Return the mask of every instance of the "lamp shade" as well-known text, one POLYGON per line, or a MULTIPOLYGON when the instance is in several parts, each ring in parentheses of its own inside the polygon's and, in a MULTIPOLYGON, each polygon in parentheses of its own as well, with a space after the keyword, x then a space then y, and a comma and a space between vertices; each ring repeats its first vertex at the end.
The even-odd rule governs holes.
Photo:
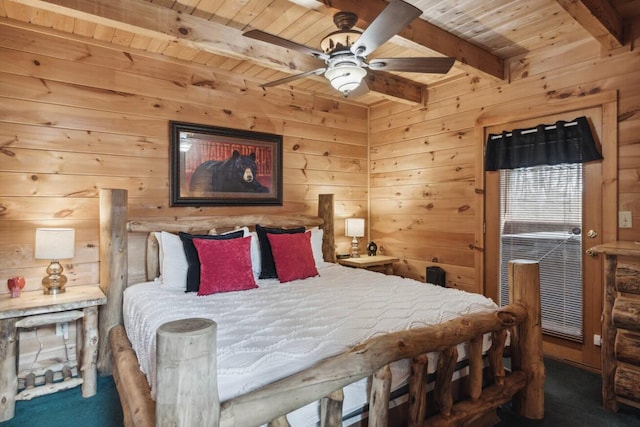
POLYGON ((36 228, 35 255, 35 259, 47 259, 51 260, 68 259, 74 257, 75 241, 75 230, 71 228, 36 228))
POLYGON ((351 237, 364 237, 364 225, 365 221, 361 218, 347 218, 345 222, 345 235, 351 237))

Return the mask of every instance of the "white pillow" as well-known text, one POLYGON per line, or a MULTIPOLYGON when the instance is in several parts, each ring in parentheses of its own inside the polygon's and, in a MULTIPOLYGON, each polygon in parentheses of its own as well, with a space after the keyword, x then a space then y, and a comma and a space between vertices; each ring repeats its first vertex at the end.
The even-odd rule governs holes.
POLYGON ((186 284, 188 265, 182 242, 178 235, 162 231, 161 236, 162 259, 160 268, 162 280, 160 287, 167 289, 186 291, 186 284))
POLYGON ((163 247, 162 242, 161 232, 153 232, 154 235, 158 245, 159 269, 159 276, 155 279, 160 279, 161 281, 162 274, 164 255, 163 247))
POLYGON ((316 267, 321 266, 324 262, 322 247, 323 238, 324 230, 317 227, 313 227, 313 228, 306 231, 311 233, 311 245, 314 259, 316 267))
POLYGON ((261 266, 261 252, 258 237, 256 232, 250 232, 249 234, 251 237, 251 249, 250 251, 252 267, 255 279, 259 277, 262 269, 261 266))

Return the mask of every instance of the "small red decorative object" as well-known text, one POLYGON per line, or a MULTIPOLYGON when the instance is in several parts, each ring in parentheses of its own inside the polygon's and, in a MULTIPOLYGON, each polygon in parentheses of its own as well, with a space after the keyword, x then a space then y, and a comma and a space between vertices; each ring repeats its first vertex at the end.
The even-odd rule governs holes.
POLYGON ((21 291, 25 285, 25 278, 20 276, 15 277, 7 279, 7 285, 11 293, 11 298, 17 298, 21 296, 21 291))

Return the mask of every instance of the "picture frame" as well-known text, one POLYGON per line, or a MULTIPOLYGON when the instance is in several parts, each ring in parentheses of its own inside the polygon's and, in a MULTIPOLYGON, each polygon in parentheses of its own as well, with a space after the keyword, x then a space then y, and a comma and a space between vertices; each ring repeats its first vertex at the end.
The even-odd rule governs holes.
POLYGON ((171 206, 230 206, 253 205, 282 205, 282 135, 203 125, 174 121, 169 121, 170 141, 170 192, 171 206))

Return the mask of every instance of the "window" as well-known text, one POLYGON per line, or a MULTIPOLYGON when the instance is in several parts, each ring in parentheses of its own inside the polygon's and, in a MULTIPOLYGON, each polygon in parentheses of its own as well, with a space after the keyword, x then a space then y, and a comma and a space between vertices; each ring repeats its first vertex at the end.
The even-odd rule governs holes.
POLYGON ((509 297, 507 270, 508 261, 514 259, 526 259, 538 261, 540 266, 542 324, 543 332, 578 342, 583 342, 582 238, 581 233, 582 220, 583 170, 582 163, 547 166, 500 170, 500 305, 508 305, 509 297))

